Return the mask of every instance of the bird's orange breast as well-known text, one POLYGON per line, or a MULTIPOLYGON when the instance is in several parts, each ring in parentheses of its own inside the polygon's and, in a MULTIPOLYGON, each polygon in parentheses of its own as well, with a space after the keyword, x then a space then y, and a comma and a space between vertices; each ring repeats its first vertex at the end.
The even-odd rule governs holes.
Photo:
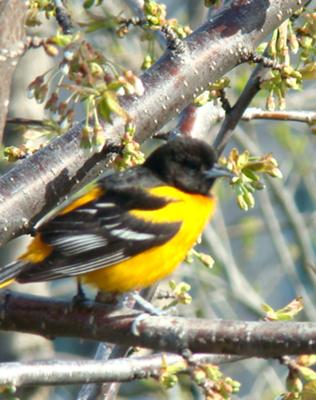
POLYGON ((131 214, 141 219, 155 223, 172 222, 182 222, 181 226, 177 234, 165 244, 151 248, 127 260, 109 267, 88 273, 83 277, 83 281, 94 286, 103 291, 116 292, 125 292, 146 287, 167 276, 176 268, 185 257, 187 253, 194 245, 214 211, 215 207, 215 198, 196 194, 191 194, 185 193, 175 188, 167 186, 163 186, 150 189, 151 194, 173 200, 164 207, 155 211, 151 210, 132 210, 131 214))

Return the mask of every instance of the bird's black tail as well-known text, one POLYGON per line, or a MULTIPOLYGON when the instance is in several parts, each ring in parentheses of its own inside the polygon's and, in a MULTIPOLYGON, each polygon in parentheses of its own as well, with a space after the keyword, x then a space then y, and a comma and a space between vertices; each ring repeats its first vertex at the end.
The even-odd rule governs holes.
POLYGON ((0 289, 1 289, 12 283, 15 279, 15 278, 20 272, 28 263, 22 260, 17 260, 1 268, 0 269, 0 289))

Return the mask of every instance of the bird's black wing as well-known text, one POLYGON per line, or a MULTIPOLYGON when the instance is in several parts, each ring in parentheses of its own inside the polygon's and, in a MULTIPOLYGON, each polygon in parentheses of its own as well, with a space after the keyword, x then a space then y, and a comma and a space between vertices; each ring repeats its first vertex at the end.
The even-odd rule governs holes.
POLYGON ((18 277, 19 282, 50 280, 68 276, 76 276, 116 264, 151 248, 166 243, 177 233, 181 225, 181 221, 173 222, 155 223, 134 216, 129 212, 136 209, 153 212, 167 206, 171 200, 155 196, 143 189, 144 184, 142 175, 142 171, 137 171, 137 176, 133 176, 133 169, 124 174, 115 174, 102 182, 103 194, 92 200, 66 213, 62 212, 39 228, 38 233, 41 241, 53 248, 52 253, 39 264, 27 264, 18 277), (121 184, 115 186, 115 179, 121 184))

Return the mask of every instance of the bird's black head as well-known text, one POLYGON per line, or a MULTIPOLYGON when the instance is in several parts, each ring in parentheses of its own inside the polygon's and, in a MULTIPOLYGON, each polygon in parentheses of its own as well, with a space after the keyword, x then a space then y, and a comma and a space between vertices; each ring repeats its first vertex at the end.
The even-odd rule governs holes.
POLYGON ((208 195, 213 184, 217 177, 224 176, 229 176, 229 171, 216 165, 216 155, 212 147, 203 141, 187 137, 178 137, 157 148, 145 161, 144 166, 148 168, 165 183, 173 186, 186 192, 208 195))

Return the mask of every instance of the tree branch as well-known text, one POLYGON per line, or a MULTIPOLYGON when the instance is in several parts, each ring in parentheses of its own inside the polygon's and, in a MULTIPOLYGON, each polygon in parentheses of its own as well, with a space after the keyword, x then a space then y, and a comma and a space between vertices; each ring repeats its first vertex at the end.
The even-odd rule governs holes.
POLYGON ((188 319, 177 317, 163 317, 149 316, 138 323, 138 334, 133 333, 132 325, 139 313, 131 310, 111 311, 105 304, 93 303, 78 308, 66 301, 9 293, 0 295, 0 329, 5 330, 15 330, 42 335, 51 339, 56 336, 73 337, 116 343, 129 346, 139 346, 164 351, 180 353, 187 349, 195 353, 217 353, 262 357, 279 357, 283 355, 308 354, 316 353, 316 323, 300 322, 254 322, 194 319, 188 319))
MULTIPOLYGON (((289 121, 305 123, 311 125, 316 124, 316 112, 304 110, 300 111, 294 110, 289 110, 279 111, 281 110, 273 111, 268 111, 260 108, 252 107, 247 107, 241 117, 242 121, 261 120, 289 121)), ((222 108, 218 107, 212 110, 212 119, 213 124, 222 120, 225 118, 225 112, 222 108)))
POLYGON ((262 76, 265 72, 264 65, 258 64, 252 73, 246 85, 234 106, 226 113, 224 120, 216 137, 213 145, 219 156, 222 152, 231 138, 236 127, 246 109, 252 100, 260 90, 260 83, 262 76))
POLYGON ((26 14, 26 7, 23 1, 19 0, 5 0, 0 2, 0 73, 1 79, 0 102, 1 106, 0 115, 0 143, 2 143, 2 135, 6 120, 8 109, 10 96, 11 82, 18 60, 24 52, 25 48, 24 43, 25 34, 24 29, 24 22, 26 14))
MULTIPOLYGON (((178 366, 180 372, 186 372, 188 369, 187 360, 181 356, 170 354, 158 354, 136 358, 118 358, 114 360, 104 361, 91 360, 73 361, 58 360, 23 362, 9 362, 0 364, 0 385, 12 385, 16 386, 29 385, 55 385, 89 383, 124 382, 152 377, 158 379, 166 365, 171 366, 178 366)), ((219 363, 235 361, 239 359, 233 356, 214 355, 204 354, 195 354, 190 357, 190 363, 200 364, 203 363, 219 363)))
POLYGON ((248 121, 248 120, 259 119, 270 120, 291 121, 300 122, 310 124, 316 123, 316 112, 310 111, 298 111, 294 110, 278 111, 271 111, 263 110, 259 108, 249 108, 245 110, 242 119, 248 121))
MULTIPOLYGON (((141 142, 150 136, 172 118, 178 115, 185 106, 192 102, 192 99, 205 89, 210 81, 214 81, 233 68, 248 54, 253 51, 262 39, 306 2, 298 5, 296 0, 277 0, 271 3, 266 0, 255 0, 248 2, 233 2, 231 6, 225 9, 184 40, 185 54, 177 54, 169 50, 147 71, 141 77, 146 90, 141 98, 125 98, 122 104, 134 122, 137 133, 137 140, 141 142)), ((124 120, 114 117, 112 125, 104 125, 104 131, 109 143, 101 153, 95 154, 88 153, 80 148, 80 139, 81 129, 79 125, 18 165, 0 179, 0 244, 19 234, 29 232, 33 224, 73 188, 78 186, 78 182, 88 171, 93 178, 105 167, 100 162, 114 149, 109 144, 119 143, 124 130, 124 120)))

